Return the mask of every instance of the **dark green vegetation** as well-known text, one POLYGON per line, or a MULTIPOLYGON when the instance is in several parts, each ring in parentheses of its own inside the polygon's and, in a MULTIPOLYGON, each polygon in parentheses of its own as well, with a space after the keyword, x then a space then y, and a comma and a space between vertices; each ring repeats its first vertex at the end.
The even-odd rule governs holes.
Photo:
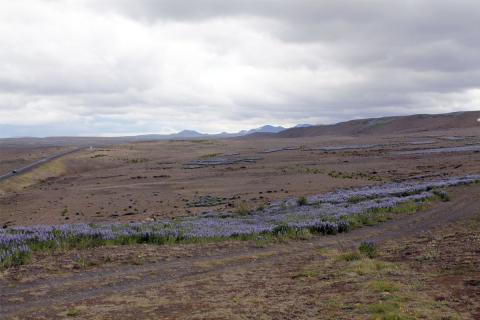
POLYGON ((237 197, 220 197, 208 195, 204 196, 201 196, 196 200, 194 202, 190 203, 187 204, 188 207, 212 207, 227 204, 233 204, 233 201, 237 199, 237 197))

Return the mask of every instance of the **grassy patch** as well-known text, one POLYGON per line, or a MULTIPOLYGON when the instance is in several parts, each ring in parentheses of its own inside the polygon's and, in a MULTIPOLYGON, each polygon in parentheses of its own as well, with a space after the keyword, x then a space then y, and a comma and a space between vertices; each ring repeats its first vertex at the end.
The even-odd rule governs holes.
POLYGON ((319 260, 313 260, 309 263, 300 265, 298 270, 289 277, 295 281, 298 292, 317 290, 322 293, 317 299, 321 299, 321 307, 318 316, 322 319, 410 319, 457 319, 459 314, 446 303, 435 299, 435 291, 427 285, 425 278, 427 275, 419 273, 407 263, 395 263, 384 261, 377 247, 378 256, 371 258, 358 250, 347 252, 331 249, 319 251, 323 259, 319 260))
POLYGON ((292 279, 311 278, 314 278, 317 274, 318 273, 314 270, 308 269, 310 270, 304 270, 292 276, 292 279))
POLYGON ((72 309, 67 310, 66 315, 68 317, 76 317, 80 315, 80 311, 76 309, 72 308, 72 309))
POLYGON ((373 258, 377 256, 377 246, 375 243, 366 241, 364 242, 362 242, 359 247, 359 251, 363 253, 369 257, 369 258, 373 258))
POLYGON ((368 287, 374 291, 375 292, 379 293, 386 292, 390 293, 394 292, 399 291, 399 285, 396 283, 392 281, 386 280, 374 280, 368 284, 368 287))
POLYGON ((339 259, 345 261, 349 262, 351 261, 360 260, 362 257, 360 253, 356 251, 354 251, 352 252, 346 253, 339 256, 339 259))
POLYGON ((372 259, 359 259, 361 260, 355 261, 348 266, 348 271, 360 275, 366 275, 379 274, 386 273, 393 274, 400 269, 398 265, 393 263, 372 259))
POLYGON ((235 209, 235 213, 241 216, 245 216, 250 214, 251 212, 251 211, 245 204, 241 204, 235 209))
POLYGON ((369 313, 372 315, 371 319, 394 320, 413 319, 410 317, 406 317, 400 314, 400 306, 398 303, 390 301, 380 301, 380 302, 369 305, 368 308, 369 313))
POLYGON ((442 190, 434 190, 433 193, 436 197, 438 197, 441 201, 446 202, 450 201, 450 197, 449 197, 448 193, 442 190))
POLYGON ((19 251, 21 252, 16 252, 11 255, 10 255, 1 261, 0 262, 0 269, 3 269, 23 265, 27 263, 31 260, 32 256, 31 252, 29 251, 25 252, 19 251))
POLYGON ((40 166, 27 173, 16 176, 9 179, 0 183, 0 195, 9 192, 17 192, 35 184, 44 182, 47 179, 53 177, 57 177, 65 173, 66 167, 64 163, 64 159, 56 159, 40 166))
POLYGON ((346 316, 353 319, 440 319, 457 319, 458 314, 446 304, 442 302, 435 301, 431 292, 426 291, 428 287, 418 285, 423 283, 424 276, 418 273, 405 264, 401 263, 393 263, 377 258, 369 258, 364 256, 358 251, 343 253, 338 251, 330 255, 328 260, 318 265, 318 269, 313 269, 317 274, 321 274, 330 280, 330 285, 325 288, 325 295, 329 292, 329 287, 333 288, 333 295, 329 294, 329 299, 336 301, 337 308, 329 308, 333 318, 337 316, 346 316), (341 292, 336 288, 342 283, 349 284, 341 292), (348 304, 350 309, 340 308, 348 304))
POLYGON ((200 159, 205 159, 214 158, 219 156, 223 154, 221 153, 210 153, 208 154, 207 154, 200 156, 200 159))
POLYGON ((392 219, 394 214, 413 214, 419 211, 423 210, 427 208, 427 202, 423 201, 408 201, 391 208, 380 208, 356 214, 343 216, 341 218, 342 220, 347 222, 352 228, 356 228, 364 226, 372 226, 392 219))

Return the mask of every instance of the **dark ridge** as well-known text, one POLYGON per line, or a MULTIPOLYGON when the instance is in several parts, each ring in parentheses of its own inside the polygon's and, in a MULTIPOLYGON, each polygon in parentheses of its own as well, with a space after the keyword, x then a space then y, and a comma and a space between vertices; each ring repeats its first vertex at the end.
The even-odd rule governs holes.
POLYGON ((478 120, 480 117, 480 111, 471 111, 467 112, 459 112, 443 114, 424 114, 375 118, 352 120, 330 125, 319 125, 302 128, 292 128, 273 135, 262 135, 262 137, 294 138, 301 137, 309 137, 326 135, 351 136, 378 134, 411 133, 427 131, 442 130, 477 127, 480 129, 480 123, 478 120))

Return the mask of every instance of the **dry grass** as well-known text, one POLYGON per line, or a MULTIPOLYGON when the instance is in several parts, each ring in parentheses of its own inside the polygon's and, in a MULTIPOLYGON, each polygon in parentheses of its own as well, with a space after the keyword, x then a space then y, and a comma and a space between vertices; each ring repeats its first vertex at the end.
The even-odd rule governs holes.
POLYGON ((42 165, 29 172, 12 178, 2 182, 0 182, 0 195, 3 195, 9 192, 17 192, 52 177, 58 177, 66 172, 66 167, 63 159, 57 159, 42 165))
MULTIPOLYGON (((418 270, 409 263, 391 261, 393 252, 398 252, 395 246, 381 247, 379 256, 372 259, 354 250, 355 259, 345 259, 345 250, 311 248, 291 254, 284 255, 271 250, 266 254, 236 256, 220 259, 214 259, 192 265, 193 274, 177 279, 173 278, 158 285, 154 283, 140 290, 129 290, 85 300, 75 305, 55 305, 45 310, 45 314, 53 313, 60 316, 103 319, 132 318, 192 319, 463 319, 469 317, 453 309, 448 300, 436 300, 437 289, 429 285, 433 275, 418 270)), ((289 241, 283 246, 298 246, 299 242, 289 241)), ((143 276, 138 274, 137 280, 141 280, 143 276)), ((81 286, 90 286, 86 282, 81 286)))

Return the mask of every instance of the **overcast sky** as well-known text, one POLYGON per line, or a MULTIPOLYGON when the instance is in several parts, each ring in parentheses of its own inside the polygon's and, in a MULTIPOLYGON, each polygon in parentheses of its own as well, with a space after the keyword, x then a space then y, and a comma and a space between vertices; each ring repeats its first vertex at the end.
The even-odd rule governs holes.
POLYGON ((450 0, 359 1, 283 0, 1 0, 0 5, 0 137, 67 135, 112 135, 173 132, 188 128, 204 132, 236 131, 266 124, 290 126, 299 123, 331 123, 355 118, 420 113, 436 113, 480 109, 480 1, 450 0))

